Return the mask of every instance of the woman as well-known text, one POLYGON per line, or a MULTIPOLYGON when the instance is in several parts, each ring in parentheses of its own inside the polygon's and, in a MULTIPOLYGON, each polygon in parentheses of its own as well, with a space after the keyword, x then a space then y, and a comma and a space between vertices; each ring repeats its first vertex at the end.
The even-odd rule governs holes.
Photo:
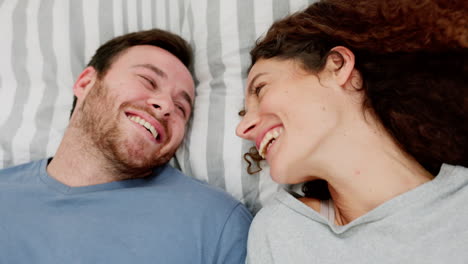
POLYGON ((252 63, 247 82, 245 109, 240 113, 243 117, 236 131, 239 137, 255 142, 256 148, 246 155, 255 161, 265 159, 270 166, 271 177, 278 183, 289 184, 305 183, 302 197, 282 191, 256 215, 250 230, 247 263, 426 263, 468 263, 468 229, 465 225, 468 220, 468 118, 468 30, 466 1, 367 1, 329 0, 313 4, 303 11, 276 22, 251 51, 252 63))

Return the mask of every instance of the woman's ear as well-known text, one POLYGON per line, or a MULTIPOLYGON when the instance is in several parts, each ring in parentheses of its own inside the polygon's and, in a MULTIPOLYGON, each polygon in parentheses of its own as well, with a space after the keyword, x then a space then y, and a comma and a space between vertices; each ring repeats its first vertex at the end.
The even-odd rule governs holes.
POLYGON ((92 67, 88 65, 81 73, 77 79, 73 87, 73 89, 74 95, 79 99, 77 100, 82 100, 93 86, 95 83, 97 79, 97 74, 96 70, 92 67))
POLYGON ((347 48, 343 46, 339 46, 332 48, 326 62, 326 68, 329 69, 335 82, 340 86, 346 88, 351 84, 355 89, 361 87, 354 87, 356 81, 355 78, 360 78, 360 75, 354 67, 355 65, 355 58, 353 52, 347 48))

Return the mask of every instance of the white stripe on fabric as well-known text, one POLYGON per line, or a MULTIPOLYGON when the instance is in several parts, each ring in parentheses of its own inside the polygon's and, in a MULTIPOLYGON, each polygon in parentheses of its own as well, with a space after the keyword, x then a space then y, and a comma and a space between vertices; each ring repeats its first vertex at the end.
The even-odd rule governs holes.
POLYGON ((290 3, 291 13, 294 12, 301 10, 302 10, 308 6, 308 1, 304 0, 290 0, 290 3))
POLYGON ((192 164, 192 171, 194 176, 202 180, 208 181, 208 175, 206 159, 207 155, 206 150, 206 145, 208 130, 208 124, 209 98, 211 90, 208 82, 212 77, 207 68, 208 63, 207 56, 207 45, 205 16, 207 16, 206 10, 207 10, 206 1, 202 1, 194 5, 191 3, 189 7, 194 20, 192 33, 193 35, 193 41, 197 45, 194 71, 197 78, 200 82, 197 87, 197 98, 196 100, 193 119, 189 145, 190 157, 190 164, 192 164), (202 19, 202 21, 197 21, 197 19, 202 19))
POLYGON ((179 5, 179 1, 170 0, 166 0, 167 11, 167 19, 166 19, 168 27, 167 27, 170 31, 174 33, 179 34, 181 33, 181 28, 179 14, 180 16, 180 8, 182 8, 183 7, 179 5))
POLYGON ((167 29, 166 20, 166 5, 165 1, 156 1, 155 11, 156 17, 156 27, 160 29, 167 29))
MULTIPOLYGON (((18 84, 16 79, 14 77, 13 69, 11 65, 13 53, 13 46, 11 41, 0 41, 0 53, 1 57, 0 62, 0 74, 5 77, 2 80, 2 87, 0 90, 0 96, 2 103, 2 111, 0 111, 0 130, 1 134, 0 143, 0 167, 5 167, 11 164, 11 146, 9 140, 7 137, 8 121, 15 114, 13 111, 15 100, 14 100, 18 84)), ((2 39, 9 40, 13 40, 13 11, 15 7, 16 1, 7 1, 0 7, 0 21, 2 28, 2 39)))
POLYGON ((30 84, 34 84, 34 89, 28 88, 28 97, 22 114, 23 118, 19 128, 13 140, 13 144, 14 158, 13 163, 16 164, 24 163, 31 160, 30 145, 24 142, 31 142, 34 135, 37 129, 35 125, 35 119, 38 108, 39 99, 44 95, 44 84, 42 81, 41 75, 43 67, 43 59, 40 50, 38 33, 37 22, 38 11, 40 2, 36 1, 30 1, 26 10, 26 26, 25 39, 27 54, 24 67, 29 75, 30 84))
MULTIPOLYGON (((81 68, 80 73, 95 52, 96 48, 100 46, 99 39, 100 41, 99 22, 99 1, 91 0, 82 0, 82 10, 84 33, 84 56, 81 61, 79 61, 81 68)), ((79 77, 75 74, 75 78, 79 77)), ((77 39, 74 40, 77 41, 77 39)))
POLYGON ((127 9, 126 9, 128 28, 127 26, 128 31, 124 32, 124 34, 126 33, 138 31, 138 22, 137 5, 137 1, 131 1, 127 0, 126 2, 125 0, 126 6, 127 9))
POLYGON ((141 12, 140 16, 142 21, 142 30, 145 30, 153 28, 152 21, 152 14, 153 16, 152 9, 152 5, 151 0, 142 0, 141 5, 141 12))
MULTIPOLYGON (((53 23, 55 26, 53 37, 53 46, 57 60, 57 75, 55 76, 57 85, 59 88, 59 92, 53 110, 52 128, 50 132, 47 148, 48 156, 53 155, 58 147, 68 122, 70 111, 71 103, 73 99, 73 92, 72 87, 75 76, 74 76, 72 68, 72 57, 77 51, 75 50, 71 53, 70 29, 71 31, 69 13, 63 10, 70 10, 70 1, 58 0, 54 2, 53 13, 53 23)), ((74 31, 72 35, 77 35, 78 38, 83 36, 79 34, 81 31, 74 31)))
POLYGON ((113 10, 112 8, 113 16, 113 22, 114 36, 118 36, 123 35, 124 29, 123 23, 124 19, 123 20, 124 15, 123 14, 123 5, 122 0, 113 0, 113 10))
POLYGON ((23 154, 24 149, 21 145, 17 145, 18 141, 13 140, 17 136, 19 128, 24 120, 25 106, 30 97, 31 81, 26 68, 28 52, 26 45, 26 38, 28 30, 26 20, 27 22, 27 7, 28 1, 19 1, 14 10, 13 11, 13 21, 12 56, 11 65, 17 85, 12 114, 9 118, 2 130, 2 138, 8 142, 4 143, 8 152, 8 149, 12 154, 12 156, 6 165, 7 166, 13 165, 15 160, 19 160, 24 155, 29 155, 27 154, 23 154))
POLYGON ((273 22, 273 13, 272 0, 265 0, 261 1, 253 1, 254 3, 255 24, 256 36, 258 37, 263 36, 266 32, 267 30, 273 22))
MULTIPOLYGON (((15 79, 13 78, 14 74, 11 65, 13 50, 12 52, 13 47, 11 41, 0 41, 0 76, 2 76, 2 85, 0 91, 0 96, 2 104, 2 111, 0 111, 0 129, 5 125, 8 118, 12 113, 15 93, 17 84, 15 79), (15 85, 13 86, 6 86, 8 85, 15 85)), ((0 7, 0 23, 2 30, 1 32, 3 40, 11 40, 13 37, 13 21, 12 16, 16 1, 7 1, 0 7)), ((1 142, 1 152, 6 151, 3 147, 4 140, 3 137, 3 131, 1 131, 2 135, 1 142)), ((3 162, 0 162, 0 167, 3 167, 3 162)))
POLYGON ((239 101, 242 101, 243 95, 243 84, 241 70, 241 60, 239 56, 239 41, 234 41, 239 39, 237 12, 233 12, 237 9, 237 3, 234 1, 220 1, 220 10, 221 26, 220 37, 223 54, 226 54, 227 56, 220 55, 224 58, 223 62, 226 66, 226 72, 224 73, 226 90, 225 100, 224 123, 223 154, 225 186, 227 191, 236 197, 243 197, 242 182, 242 173, 241 158, 242 148, 241 139, 235 135, 235 131, 238 121, 239 101))

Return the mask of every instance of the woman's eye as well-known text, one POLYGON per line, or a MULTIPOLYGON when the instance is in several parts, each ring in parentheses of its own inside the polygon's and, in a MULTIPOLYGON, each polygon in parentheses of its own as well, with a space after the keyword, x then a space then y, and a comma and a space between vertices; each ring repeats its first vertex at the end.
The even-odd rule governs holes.
POLYGON ((256 85, 253 90, 254 94, 258 96, 260 93, 262 89, 266 84, 265 83, 261 83, 257 85, 256 85))

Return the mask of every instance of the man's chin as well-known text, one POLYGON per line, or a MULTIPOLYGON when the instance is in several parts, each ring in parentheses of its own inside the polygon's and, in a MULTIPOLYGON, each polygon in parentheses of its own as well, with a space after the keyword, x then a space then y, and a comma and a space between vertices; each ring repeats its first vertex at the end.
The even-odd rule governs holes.
POLYGON ((126 151, 126 153, 116 153, 116 158, 120 163, 126 167, 131 170, 150 170, 155 167, 160 166, 166 163, 170 160, 174 153, 163 154, 158 151, 150 152, 143 151, 140 147, 139 149, 126 151))

